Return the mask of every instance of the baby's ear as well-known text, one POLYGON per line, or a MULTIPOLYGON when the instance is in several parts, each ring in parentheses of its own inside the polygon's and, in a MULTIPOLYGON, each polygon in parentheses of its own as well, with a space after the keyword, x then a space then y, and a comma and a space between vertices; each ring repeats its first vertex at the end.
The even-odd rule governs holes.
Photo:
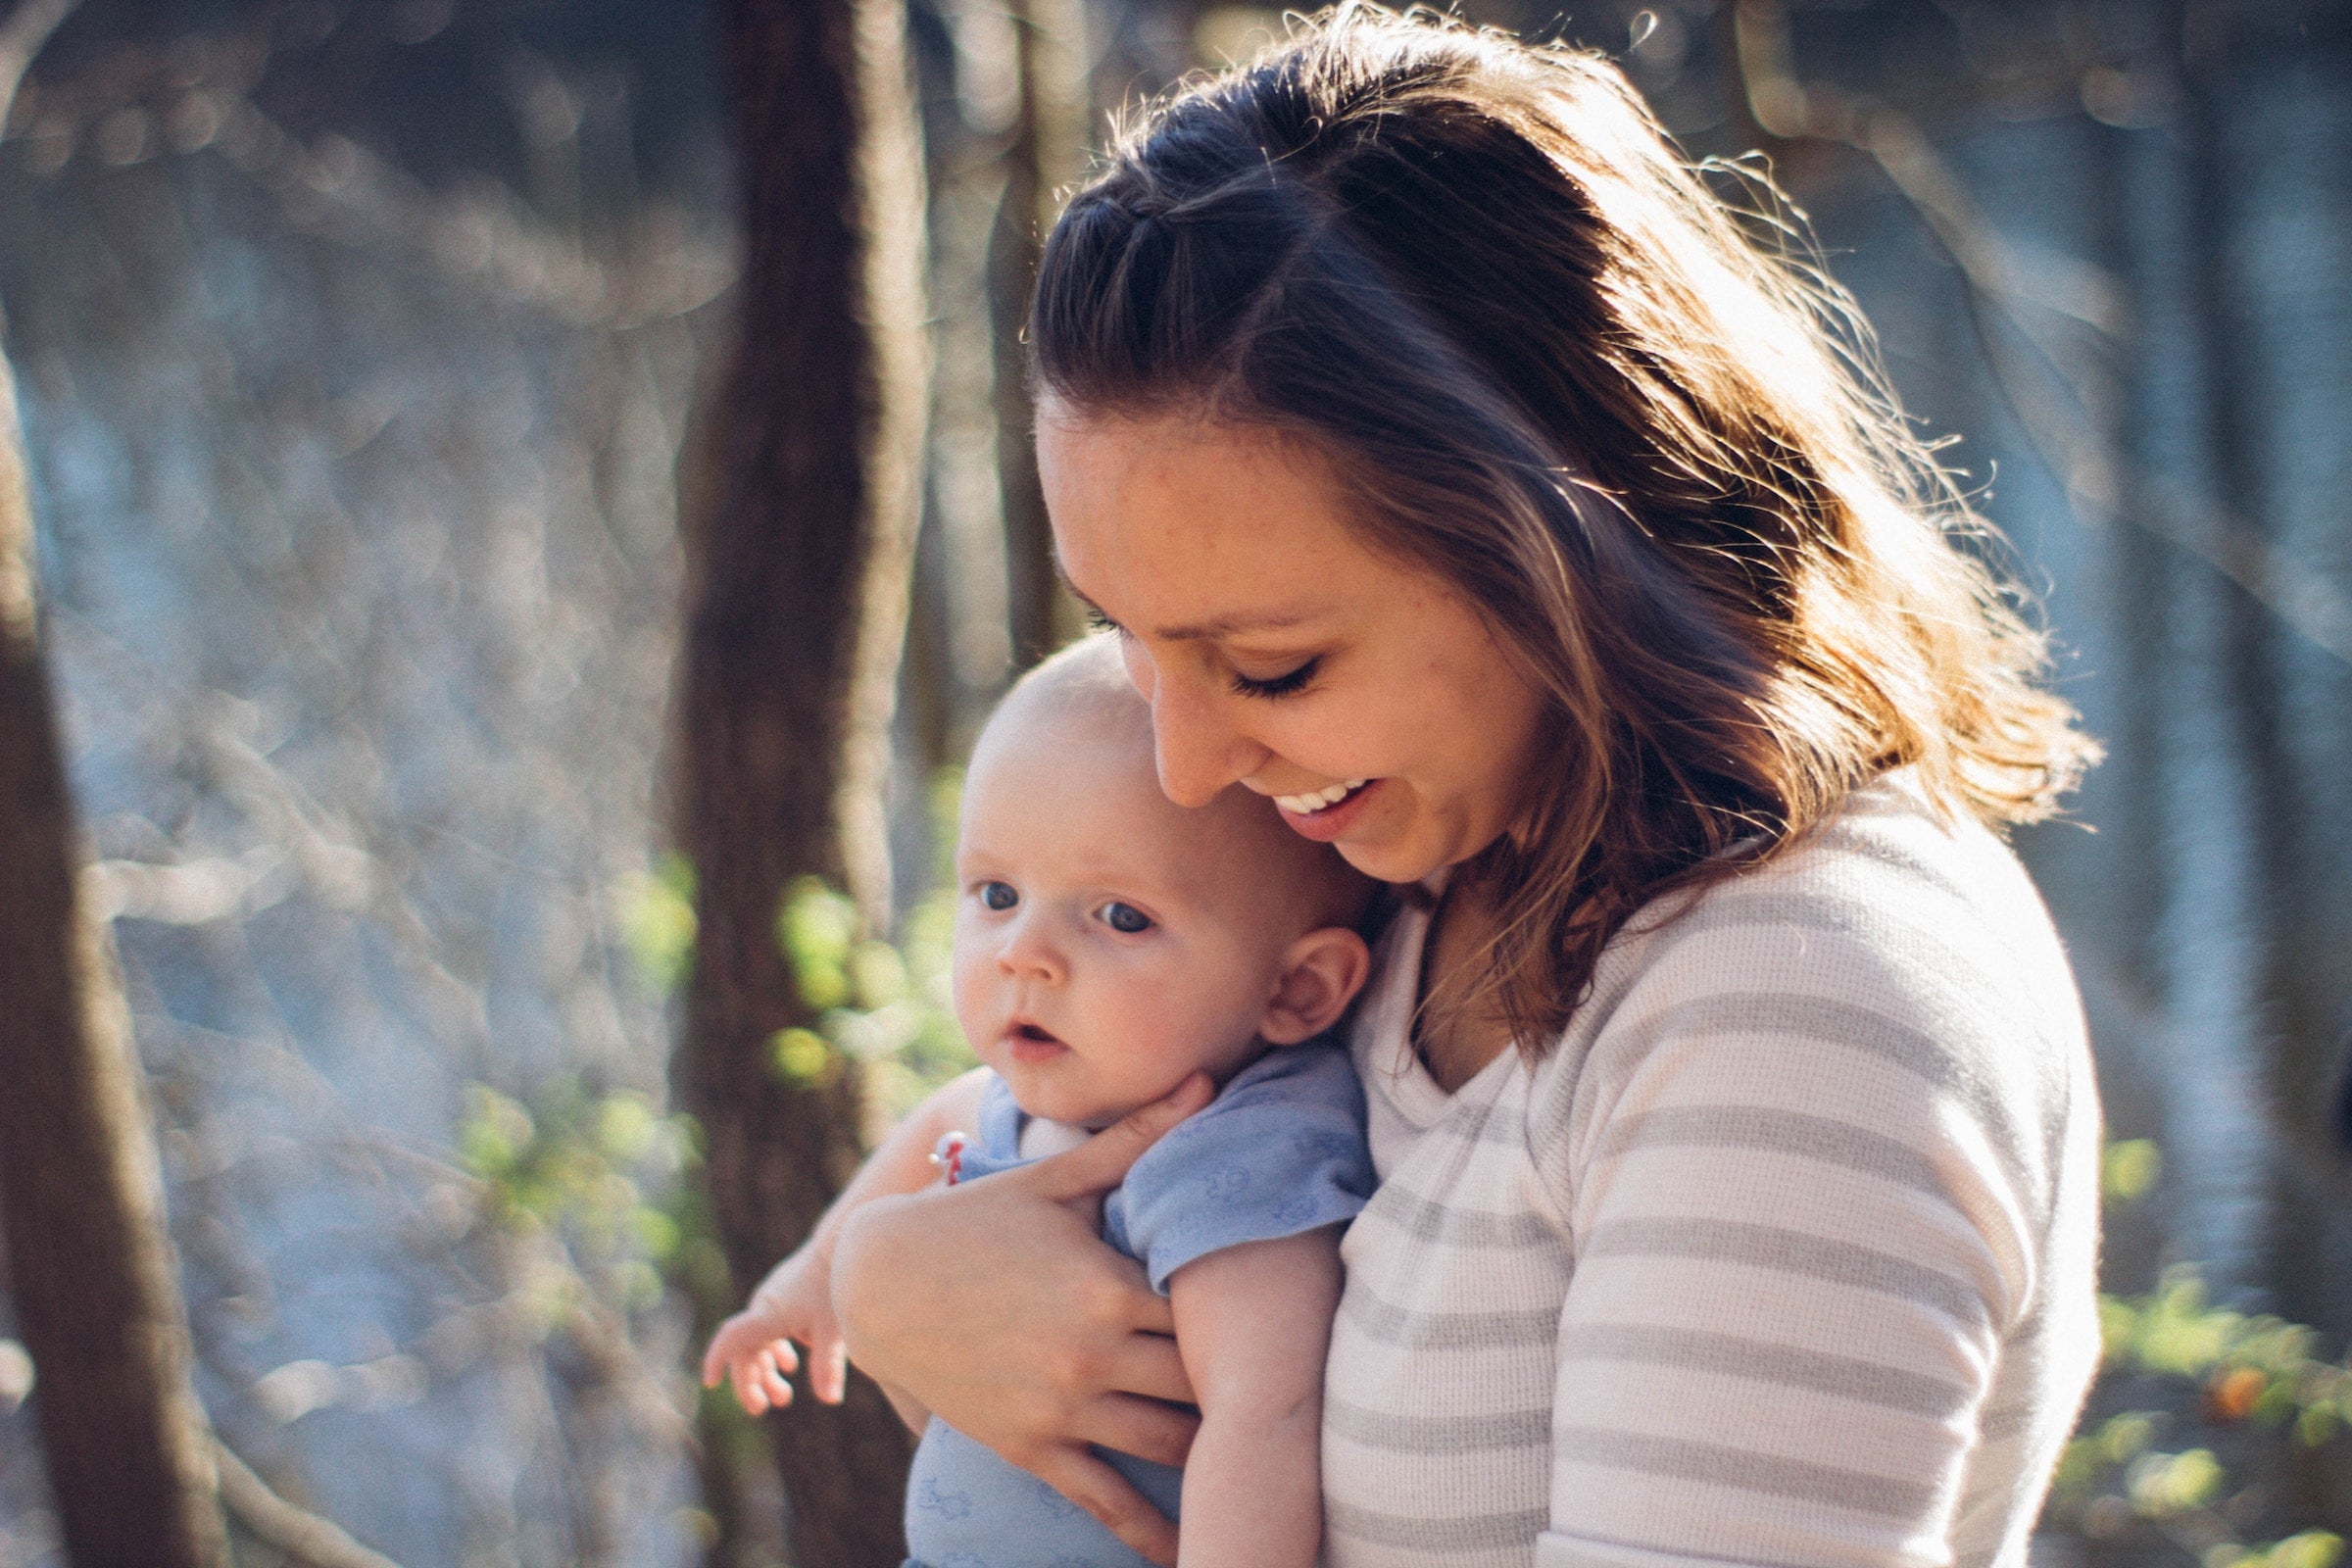
POLYGON ((1335 1024, 1366 981, 1370 960, 1367 945, 1359 934, 1343 927, 1325 927, 1307 933, 1293 944, 1259 1029, 1260 1036, 1275 1046, 1288 1046, 1310 1039, 1335 1024))

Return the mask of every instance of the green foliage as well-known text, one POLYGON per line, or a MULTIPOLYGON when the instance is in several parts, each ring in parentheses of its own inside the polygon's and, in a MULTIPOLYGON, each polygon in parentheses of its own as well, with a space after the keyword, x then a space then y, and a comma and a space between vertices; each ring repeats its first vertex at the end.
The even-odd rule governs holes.
POLYGON ((897 944, 860 936, 857 907, 846 896, 814 877, 798 878, 785 892, 774 927, 803 1002, 815 1015, 814 1027, 782 1029, 770 1042, 772 1069, 786 1082, 812 1087, 825 1084, 849 1062, 861 1066, 870 1101, 881 1117, 894 1121, 941 1084, 977 1064, 954 1018, 951 968, 954 910, 952 849, 961 782, 960 770, 945 769, 934 779, 930 799, 936 841, 941 845, 940 887, 906 912, 897 944))
MULTIPOLYGON (((2101 1295, 2099 1306, 2104 1355, 2103 1386, 2158 1407, 2125 1409, 2082 1430, 2063 1451, 2042 1527, 2113 1544, 2133 1561, 2159 1560, 2150 1550, 2163 1544, 2204 1568, 2331 1568, 2343 1548, 2336 1534, 2313 1527, 2263 1545, 2240 1538, 2264 1519, 2276 1489, 2235 1479, 2231 1467, 2282 1463, 2285 1452, 2332 1443, 2352 1409, 2352 1366, 2321 1359, 2316 1332, 2272 1316, 2254 1316, 2214 1305, 2195 1268, 2168 1268, 2151 1292, 2135 1297, 2101 1295)), ((2153 1191, 2163 1169, 2157 1149, 2145 1140, 2110 1145, 2103 1159, 2103 1187, 2110 1208, 2137 1200, 2153 1191)))
MULTIPOLYGON (((977 1064, 954 1019, 950 973, 954 905, 952 860, 962 770, 948 767, 935 776, 929 794, 942 887, 906 912, 898 944, 862 936, 856 904, 818 877, 799 877, 783 892, 774 920, 775 938, 814 1026, 779 1029, 768 1041, 768 1066, 780 1080, 805 1089, 826 1086, 851 1062, 863 1067, 870 1103, 887 1120, 902 1115, 939 1085, 977 1064)), ((695 868, 675 853, 663 857, 653 871, 626 878, 615 890, 613 905, 624 945, 646 984, 661 995, 669 995, 688 973, 697 932, 695 868)))
POLYGON ((2280 1541, 2259 1550, 2224 1544, 2208 1550, 2203 1557, 2204 1568, 2331 1568, 2341 1555, 2344 1542, 2335 1534, 2323 1530, 2309 1530, 2280 1541))
POLYGON ((2135 1201, 2152 1190, 2161 1175, 2162 1163, 2159 1149, 2153 1140, 2141 1139, 2111 1143, 2104 1149, 2102 1162, 2102 1190, 2107 1204, 2118 1205, 2135 1201))
POLYGON ((776 925, 805 1000, 818 1014, 815 1027, 781 1030, 772 1042, 774 1069, 787 1081, 811 1086, 828 1081, 846 1061, 859 1063, 878 1109, 895 1119, 933 1089, 975 1063, 954 1019, 950 971, 954 896, 949 890, 933 894, 906 912, 900 944, 857 939, 854 905, 816 879, 802 879, 790 890, 776 925))
MULTIPOLYGON (((514 1234, 546 1236, 563 1244, 580 1279, 607 1300, 629 1311, 644 1308, 661 1298, 662 1271, 677 1263, 685 1229, 673 1194, 681 1188, 675 1178, 694 1156, 694 1132, 688 1118, 662 1115, 641 1096, 628 1092, 593 1096, 567 1075, 539 1086, 531 1106, 481 1084, 470 1085, 455 1141, 466 1167, 484 1184, 486 1213, 493 1223, 514 1234)), ((543 1307, 551 1327, 563 1308, 561 1276, 543 1307)))
POLYGON ((852 965, 856 955, 858 920, 856 905, 818 878, 806 876, 797 879, 786 889, 774 923, 778 945, 790 963, 802 1001, 811 1009, 820 1012, 849 1004, 854 992, 852 965))
POLYGON ((693 867, 683 856, 673 853, 662 856, 653 871, 626 877, 615 891, 614 901, 622 941, 644 982, 659 995, 667 996, 685 979, 698 929, 695 907, 696 879, 693 867))

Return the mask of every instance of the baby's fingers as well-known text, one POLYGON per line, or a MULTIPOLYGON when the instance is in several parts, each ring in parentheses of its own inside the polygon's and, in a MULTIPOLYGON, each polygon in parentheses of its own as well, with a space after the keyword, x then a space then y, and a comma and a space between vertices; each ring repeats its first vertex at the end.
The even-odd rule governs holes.
POLYGON ((754 1358, 746 1357, 729 1363, 726 1372, 738 1401, 747 1414, 757 1417, 764 1414, 768 1406, 767 1396, 760 1386, 754 1358))
POLYGON ((808 1342, 808 1374, 809 1391, 820 1402, 838 1404, 844 1400, 846 1389, 846 1344, 837 1332, 808 1342))
POLYGON ((702 1365, 702 1381, 705 1388, 714 1388, 751 1349, 757 1342, 757 1334, 747 1315, 740 1313, 726 1320, 713 1335, 702 1365))
POLYGON ((758 1380, 772 1406, 779 1409, 790 1405, 794 1396, 788 1374, 799 1366, 797 1353, 788 1341, 778 1340, 763 1348, 757 1356, 758 1380))

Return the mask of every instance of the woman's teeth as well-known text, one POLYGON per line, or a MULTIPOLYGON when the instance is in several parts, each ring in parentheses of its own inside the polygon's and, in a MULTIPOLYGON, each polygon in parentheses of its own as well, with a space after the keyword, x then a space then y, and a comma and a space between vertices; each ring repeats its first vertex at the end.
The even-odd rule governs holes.
POLYGON ((1367 780, 1357 779, 1333 785, 1321 791, 1297 795, 1278 795, 1272 798, 1282 809, 1298 815, 1306 815, 1329 808, 1364 786, 1367 780))

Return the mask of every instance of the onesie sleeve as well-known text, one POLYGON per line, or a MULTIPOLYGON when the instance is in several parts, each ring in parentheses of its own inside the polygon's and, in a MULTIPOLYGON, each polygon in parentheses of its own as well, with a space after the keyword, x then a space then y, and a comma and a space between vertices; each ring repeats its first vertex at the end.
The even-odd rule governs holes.
POLYGON ((1144 1264, 1152 1286, 1164 1295, 1174 1272, 1198 1257, 1245 1243, 1283 1238, 1352 1219, 1377 1184, 1366 1142, 1363 1093, 1346 1053, 1335 1046, 1319 1043, 1277 1050, 1236 1077, 1211 1104, 1171 1131, 1141 1157, 1105 1207, 1105 1236, 1144 1264))

